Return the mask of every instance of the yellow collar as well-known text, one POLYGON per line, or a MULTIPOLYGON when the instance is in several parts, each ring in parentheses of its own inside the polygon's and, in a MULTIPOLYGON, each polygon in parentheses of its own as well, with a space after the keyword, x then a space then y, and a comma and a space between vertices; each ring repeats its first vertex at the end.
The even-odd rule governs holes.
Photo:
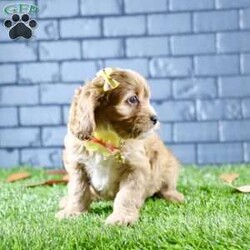
POLYGON ((93 136, 89 139, 91 140, 84 141, 84 145, 87 150, 93 152, 98 152, 105 156, 106 157, 113 155, 120 154, 120 152, 122 141, 120 137, 114 132, 110 130, 96 130, 93 134, 93 136))

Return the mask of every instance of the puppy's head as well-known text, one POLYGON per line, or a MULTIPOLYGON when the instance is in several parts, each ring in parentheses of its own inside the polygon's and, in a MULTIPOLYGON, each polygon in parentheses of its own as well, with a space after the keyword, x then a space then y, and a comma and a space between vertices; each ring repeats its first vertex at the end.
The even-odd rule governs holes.
POLYGON ((103 89, 105 82, 103 75, 99 75, 80 89, 80 90, 72 105, 69 124, 72 132, 80 139, 85 139, 92 134, 96 128, 109 128, 115 131, 122 139, 145 137, 149 132, 153 131, 158 123, 157 117, 154 110, 150 104, 150 91, 146 81, 142 76, 131 70, 113 69, 109 76, 112 79, 118 82, 120 84, 116 88, 105 91, 103 89))

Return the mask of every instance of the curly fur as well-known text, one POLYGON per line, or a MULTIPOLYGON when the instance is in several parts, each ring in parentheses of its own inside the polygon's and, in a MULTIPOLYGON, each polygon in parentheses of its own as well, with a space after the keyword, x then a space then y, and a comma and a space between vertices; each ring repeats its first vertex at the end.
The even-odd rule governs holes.
POLYGON ((64 165, 70 176, 68 188, 68 194, 60 203, 61 210, 57 213, 57 217, 62 218, 75 216, 88 211, 93 200, 102 198, 114 200, 113 211, 106 220, 106 224, 118 224, 125 225, 132 224, 139 218, 139 211, 146 198, 158 193, 167 200, 180 202, 184 199, 183 195, 176 190, 179 168, 178 160, 174 156, 165 146, 154 131, 158 124, 154 124, 150 118, 156 114, 149 101, 150 91, 147 82, 142 76, 133 71, 115 68, 110 76, 121 84, 113 90, 103 92, 104 78, 98 76, 78 89, 75 94, 71 107, 67 134, 65 138, 64 165), (88 139, 97 128, 111 129, 124 141, 120 151, 125 161, 121 163, 113 156, 106 158, 99 152, 90 152, 84 146, 84 140, 88 139), (137 96, 139 102, 133 105, 126 100, 132 96, 137 96))

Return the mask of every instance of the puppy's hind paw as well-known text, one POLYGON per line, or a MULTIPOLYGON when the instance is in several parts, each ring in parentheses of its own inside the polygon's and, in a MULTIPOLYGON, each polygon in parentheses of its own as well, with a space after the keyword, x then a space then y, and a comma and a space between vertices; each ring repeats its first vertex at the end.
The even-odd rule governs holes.
POLYGON ((64 209, 56 213, 55 217, 58 219, 74 218, 79 216, 84 213, 79 211, 75 211, 64 209))
POLYGON ((109 215, 105 222, 106 225, 117 225, 126 226, 134 224, 137 221, 138 217, 137 215, 122 214, 118 214, 112 213, 113 214, 109 215))
POLYGON ((162 195, 165 199, 170 201, 173 202, 181 203, 184 202, 185 199, 183 194, 175 190, 170 190, 172 191, 166 191, 162 193, 162 195))

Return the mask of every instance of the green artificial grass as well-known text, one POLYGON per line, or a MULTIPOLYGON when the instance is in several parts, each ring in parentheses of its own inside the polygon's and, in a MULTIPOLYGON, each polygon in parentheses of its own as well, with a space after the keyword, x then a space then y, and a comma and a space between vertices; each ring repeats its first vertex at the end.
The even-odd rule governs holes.
POLYGON ((25 184, 50 178, 41 170, 24 169, 32 172, 33 178, 9 184, 4 182, 5 178, 11 173, 18 170, 0 170, 0 249, 23 249, 27 250, 40 249, 135 249, 237 249, 250 249, 250 194, 244 194, 235 192, 229 187, 222 183, 218 178, 221 173, 236 172, 241 175, 235 184, 250 184, 250 166, 237 166, 204 167, 200 168, 192 167, 183 167, 179 182, 179 189, 186 196, 186 202, 182 205, 170 203, 161 199, 155 198, 148 199, 141 211, 140 220, 132 227, 104 226, 105 218, 112 212, 112 202, 96 202, 91 205, 91 212, 76 219, 59 221, 53 217, 58 209, 58 201, 66 192, 66 186, 24 188, 25 184))

